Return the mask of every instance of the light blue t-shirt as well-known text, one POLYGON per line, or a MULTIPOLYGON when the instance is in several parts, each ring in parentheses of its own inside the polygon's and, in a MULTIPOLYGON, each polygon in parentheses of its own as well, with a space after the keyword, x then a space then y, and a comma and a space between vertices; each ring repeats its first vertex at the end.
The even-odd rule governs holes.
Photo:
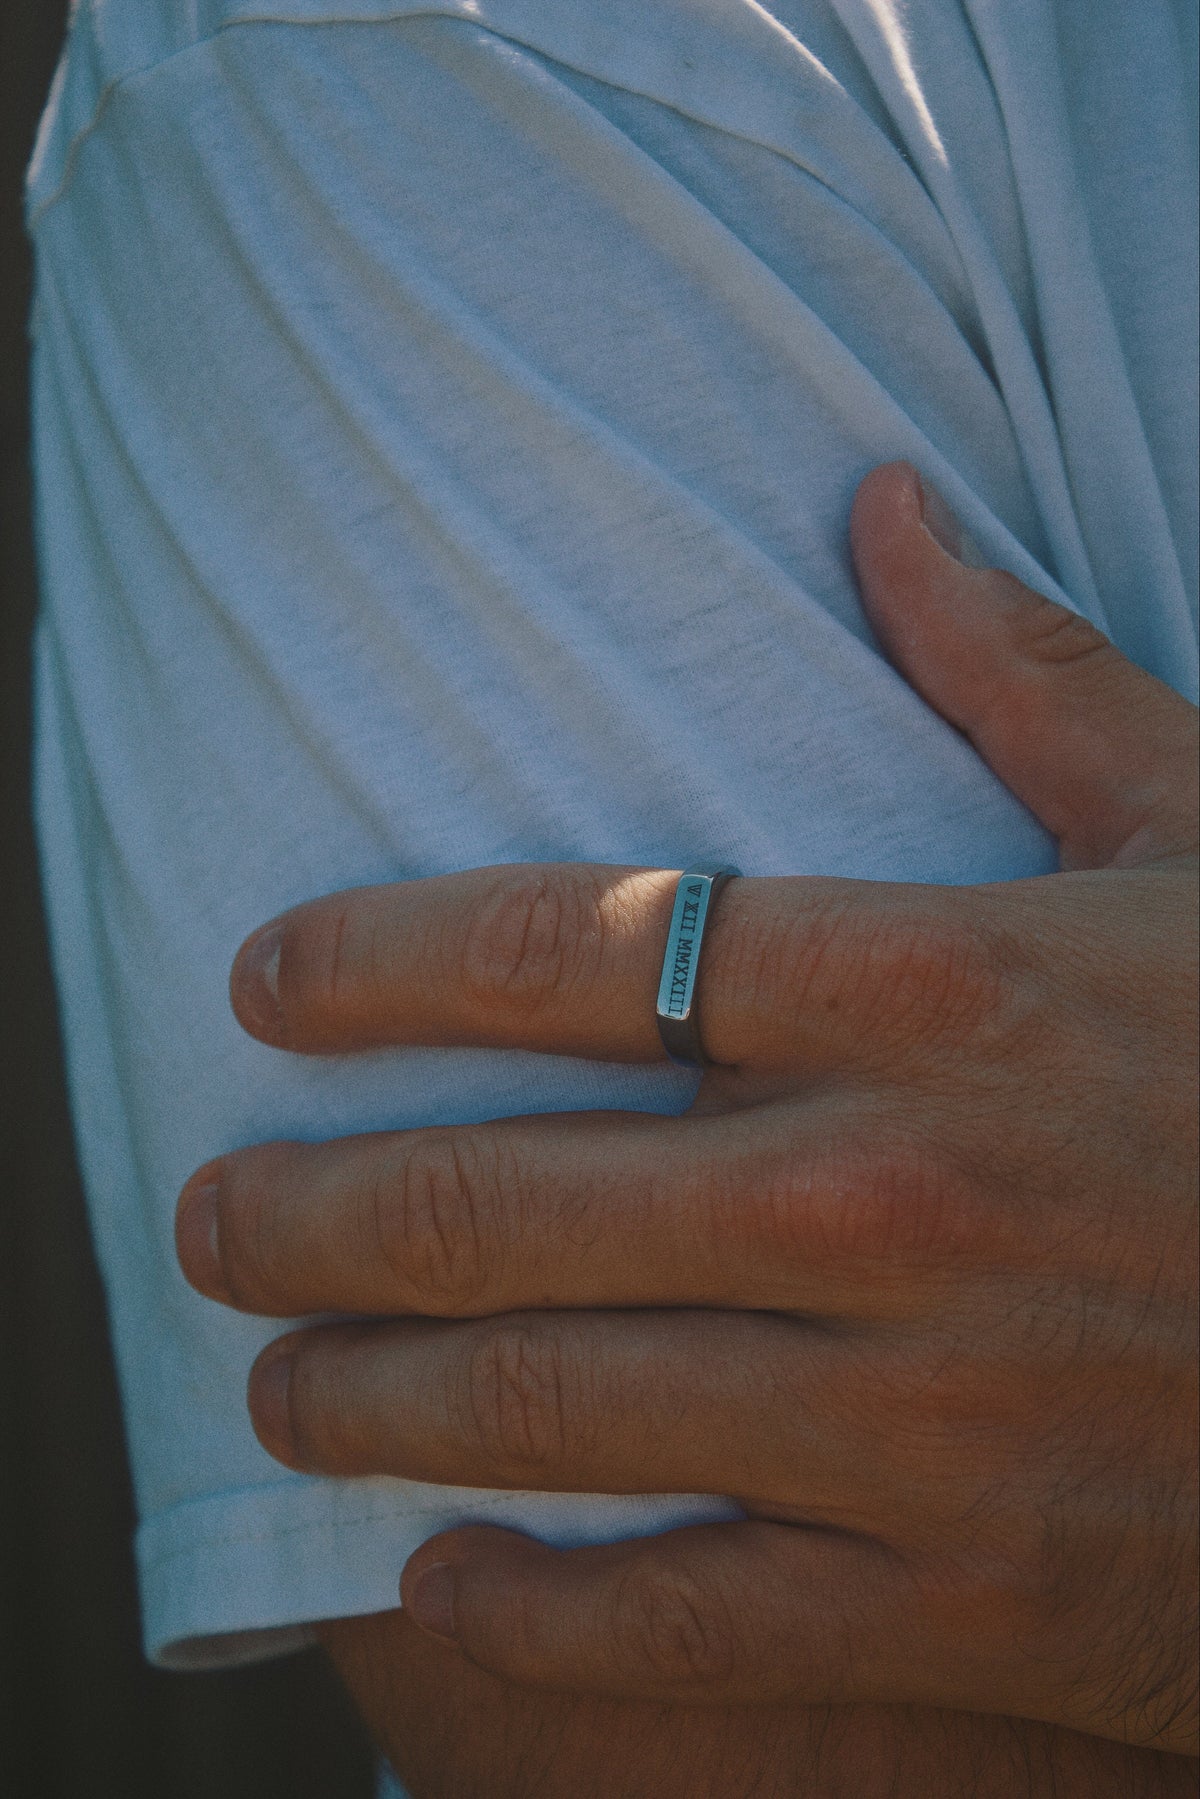
POLYGON ((333 1483, 287 1474, 257 1446, 243 1407, 248 1364, 280 1326, 232 1315, 187 1288, 171 1249, 174 1198, 200 1161, 244 1143, 561 1108, 685 1106, 688 1075, 519 1054, 416 1050, 313 1062, 266 1050, 239 1032, 225 1000, 231 955, 248 930, 294 902, 337 888, 520 859, 573 859, 952 882, 1010 878, 1054 866, 1045 834, 880 657, 857 601, 845 536, 855 485, 878 462, 908 457, 940 488, 985 556, 1086 613, 1140 663, 1188 694, 1196 692, 1195 3, 1191 0, 81 0, 29 177, 37 257, 35 423, 44 604, 38 640, 38 815, 81 1154, 112 1315, 141 1520, 138 1551, 149 1653, 174 1666, 254 1657, 300 1641, 307 1620, 392 1607, 404 1558, 431 1532, 462 1518, 518 1523, 558 1542, 625 1535, 722 1512, 722 1501, 491 1495, 379 1479, 333 1483))

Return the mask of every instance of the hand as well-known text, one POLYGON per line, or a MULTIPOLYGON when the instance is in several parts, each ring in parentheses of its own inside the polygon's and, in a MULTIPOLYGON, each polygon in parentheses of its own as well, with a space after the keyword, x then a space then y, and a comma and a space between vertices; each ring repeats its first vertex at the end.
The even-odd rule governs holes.
MULTIPOLYGON (((487 1670, 534 1685, 705 1704, 860 1701, 1007 1713, 1182 1752, 1196 1748, 1195 1136, 1196 713, 1081 623, 999 572, 963 569, 922 526, 920 487, 902 466, 869 477, 855 506, 854 547, 866 605, 901 669, 1060 838, 1066 874, 969 890, 823 880, 737 880, 724 892, 704 945, 700 998, 712 1068, 689 1115, 551 1117, 244 1151, 200 1172, 180 1200, 180 1257, 194 1285, 225 1302, 281 1316, 336 1309, 390 1319, 293 1333, 264 1352, 251 1378, 251 1409, 263 1443, 290 1466, 488 1486, 590 1491, 727 1491, 744 1504, 745 1522, 561 1554, 504 1531, 456 1531, 422 1547, 404 1572, 405 1607, 487 1670)), ((327 1051, 398 1042, 495 1044, 612 1058, 657 1056, 652 1006, 675 877, 657 872, 570 865, 486 871, 335 896, 295 911, 251 939, 234 968, 234 1003, 246 1028, 284 1048, 327 1051)))
POLYGON ((904 1707, 676 1706, 549 1692, 502 1682, 416 1628, 404 1610, 318 1625, 319 1633, 356 1705, 415 1799, 736 1799, 1196 1799, 1195 1764, 1185 1758, 1124 1745, 1046 1725, 1006 1718, 904 1707))

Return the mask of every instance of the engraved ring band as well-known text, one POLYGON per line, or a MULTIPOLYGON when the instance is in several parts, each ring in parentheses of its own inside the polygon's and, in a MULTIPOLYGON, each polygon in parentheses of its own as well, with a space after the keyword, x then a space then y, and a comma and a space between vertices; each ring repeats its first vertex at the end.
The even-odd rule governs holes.
POLYGON ((704 931, 713 906, 724 884, 741 873, 736 867, 703 865, 686 869, 678 882, 665 950, 656 1009, 658 1029, 667 1054, 678 1064, 700 1067, 709 1066, 701 1038, 696 999, 696 983, 704 931))

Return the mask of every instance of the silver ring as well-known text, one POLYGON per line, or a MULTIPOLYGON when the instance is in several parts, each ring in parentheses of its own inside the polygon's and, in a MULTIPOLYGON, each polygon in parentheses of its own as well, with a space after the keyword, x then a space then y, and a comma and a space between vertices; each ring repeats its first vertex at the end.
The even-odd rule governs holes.
POLYGON ((709 1065, 701 1039, 695 995, 698 967, 705 926, 716 897, 727 882, 741 873, 735 866, 704 866, 688 868, 678 882, 662 968, 656 1010, 658 1028, 666 1053, 677 1063, 701 1068, 709 1065))

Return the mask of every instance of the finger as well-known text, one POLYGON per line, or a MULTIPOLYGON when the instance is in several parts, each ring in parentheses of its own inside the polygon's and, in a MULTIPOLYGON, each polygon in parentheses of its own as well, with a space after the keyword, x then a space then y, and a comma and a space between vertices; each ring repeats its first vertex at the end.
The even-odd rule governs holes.
POLYGON ((948 720, 966 733, 998 776, 1058 838, 1067 867, 1127 864, 1195 850, 1197 823, 1197 713, 1193 706, 1128 660, 1087 621, 1036 593, 1004 571, 965 567, 954 552, 957 529, 942 501, 906 463, 875 469, 858 489, 850 535, 865 606, 885 646, 906 678, 948 720))
MULTIPOLYGON (((245 1028, 269 1043, 307 1052, 340 1051, 385 1043, 460 1044, 522 1048, 614 1060, 662 1060, 654 1008, 677 877, 675 873, 581 864, 509 866, 339 893, 295 909, 255 934, 239 951, 230 984, 234 1009, 245 1028)), ((705 1047, 714 1062, 751 1068, 873 1066, 892 1046, 988 1013, 994 1004, 987 943, 967 890, 838 880, 756 878, 729 882, 706 928, 697 981, 705 1047)))
POLYGON ((620 1313, 526 1313, 466 1323, 414 1320, 375 1325, 324 1326, 279 1339, 256 1362, 249 1383, 250 1414, 263 1447, 290 1468, 341 1476, 381 1474, 458 1486, 561 1492, 727 1492, 755 1507, 787 1508, 818 1517, 895 1513, 883 1490, 885 1430, 869 1399, 878 1368, 853 1339, 815 1324, 761 1314, 629 1311, 620 1313))
POLYGON ((683 1305, 790 1311, 863 1318, 912 1318, 991 1256, 1020 1246, 998 1241, 1010 1220, 1014 1237, 1028 1227, 937 1158, 927 1116, 925 1141, 861 1099, 838 1094, 726 1114, 678 1119, 639 1114, 553 1115, 304 1144, 276 1142, 234 1153, 198 1171, 180 1197, 176 1239, 185 1275, 207 1296, 260 1315, 299 1316, 322 1312, 475 1316, 533 1308, 683 1305))
MULTIPOLYGON (((682 1704, 878 1702, 953 1705, 964 1703, 971 1670, 963 1645, 979 1646, 987 1626, 961 1609, 963 1640, 952 1644, 946 1622, 926 1604, 904 1561, 876 1541, 844 1533, 751 1521, 676 1530, 654 1538, 560 1552, 509 1531, 477 1527, 448 1532, 424 1544, 409 1560, 401 1580, 402 1603, 418 1626, 457 1644, 470 1661, 511 1684, 682 1704)), ((1000 1708, 1001 1694, 996 1690, 977 1709, 1000 1708)))

